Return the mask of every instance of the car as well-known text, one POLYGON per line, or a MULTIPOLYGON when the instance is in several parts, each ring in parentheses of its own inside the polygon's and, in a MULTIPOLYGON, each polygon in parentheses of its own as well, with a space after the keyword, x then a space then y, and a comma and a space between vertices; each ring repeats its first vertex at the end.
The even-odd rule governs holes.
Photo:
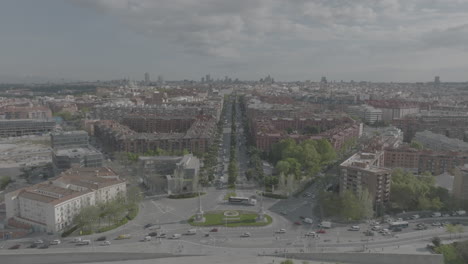
POLYGON ((352 231, 359 231, 360 230, 360 226, 352 226, 347 230, 352 231))
POLYGON ((80 246, 84 245, 88 245, 92 242, 89 240, 83 240, 79 242, 75 245, 80 245, 80 246))
POLYGON ((316 231, 318 234, 325 234, 326 232, 326 230, 322 229, 320 229, 316 231))
POLYGON ((20 244, 16 244, 14 245, 8 248, 11 250, 15 250, 20 248, 20 244))
POLYGON ((127 239, 131 238, 131 235, 129 234, 121 234, 123 235, 119 235, 116 239, 117 240, 127 239))
POLYGON ((294 222, 295 225, 301 225, 303 224, 299 221, 294 222))
POLYGON ((32 243, 32 244, 27 247, 29 248, 37 248, 37 244, 32 243))
POLYGON ((412 214, 411 219, 416 220, 414 219, 418 219, 421 217, 417 214, 414 215, 413 216, 412 214))
POLYGON ((218 232, 218 228, 214 228, 209 231, 211 232, 218 232))
POLYGON ((441 226, 443 225, 439 222, 434 222, 430 225, 435 226, 441 226))
POLYGON ((397 227, 391 229, 393 230, 391 231, 396 232, 400 232, 403 230, 401 228, 397 227))
POLYGON ((81 237, 78 237, 74 238, 72 242, 74 243, 78 243, 82 241, 82 238, 81 237))
POLYGON ((305 223, 309 224, 313 224, 313 220, 310 218, 306 218, 302 221, 305 223))
POLYGON ((281 212, 280 213, 280 214, 286 216, 287 214, 287 212, 283 211, 281 212))
POLYGON ((111 245, 111 242, 107 240, 103 241, 100 245, 102 246, 106 246, 111 245))
POLYGON ((301 219, 305 219, 307 217, 302 216, 298 217, 301 219))
POLYGON ((382 234, 384 233, 388 233, 391 231, 389 229, 383 228, 385 229, 382 229, 378 232, 382 234))
POLYGON ((174 234, 170 237, 168 238, 170 239, 180 239, 181 238, 181 234, 174 234))
POLYGON ((49 245, 45 244, 43 244, 39 247, 37 248, 41 249, 45 249, 49 248, 49 245))
POLYGON ((316 233, 317 232, 311 231, 307 233, 306 232, 305 236, 318 237, 320 236, 316 233))
POLYGON ((162 234, 159 234, 155 237, 160 238, 165 238, 168 236, 164 233, 160 233, 162 234))
POLYGON ((158 235, 157 232, 151 232, 147 235, 151 237, 156 237, 158 235))
POLYGON ((149 223, 144 226, 145 229, 153 226, 154 224, 149 223))
POLYGON ((105 241, 106 240, 106 236, 102 236, 100 237, 99 237, 95 240, 98 241, 105 241))
POLYGON ((207 233, 203 236, 208 237, 211 235, 208 233, 207 233))
POLYGON ((34 242, 36 244, 43 244, 44 243, 43 240, 39 239, 34 242))
POLYGON ((141 240, 145 242, 151 241, 152 237, 150 236, 146 236, 141 240))
POLYGON ((248 232, 246 232, 240 235, 242 236, 239 237, 249 237, 252 235, 248 232))
POLYGON ((274 232, 276 233, 286 233, 286 230, 284 229, 280 229, 276 231, 274 232))
POLYGON ((372 227, 371 230, 374 231, 379 231, 382 227, 378 225, 376 225, 372 227))
POLYGON ((375 232, 370 230, 367 230, 364 232, 365 236, 375 236, 375 232))
POLYGON ((58 245, 62 242, 58 239, 54 239, 56 240, 52 240, 50 243, 50 245, 58 245))

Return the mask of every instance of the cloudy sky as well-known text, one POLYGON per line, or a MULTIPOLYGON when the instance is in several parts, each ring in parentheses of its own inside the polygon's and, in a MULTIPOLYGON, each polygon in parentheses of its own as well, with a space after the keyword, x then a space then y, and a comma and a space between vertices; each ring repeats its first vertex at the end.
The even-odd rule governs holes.
POLYGON ((323 74, 330 80, 406 81, 428 81, 438 74, 443 81, 468 81, 468 0, 2 0, 0 4, 0 83, 2 76, 39 76, 43 77, 88 80, 102 80, 129 77, 141 80, 146 70, 154 80, 161 73, 165 79, 197 79, 208 73, 215 77, 229 76, 244 79, 258 79, 270 74, 278 80, 319 80, 323 74))

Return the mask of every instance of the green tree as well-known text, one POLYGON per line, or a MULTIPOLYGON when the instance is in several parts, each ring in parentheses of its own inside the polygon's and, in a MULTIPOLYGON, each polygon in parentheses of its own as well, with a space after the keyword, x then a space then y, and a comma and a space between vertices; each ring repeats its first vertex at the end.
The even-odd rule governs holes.
POLYGON ((281 264, 294 264, 294 262, 293 261, 288 259, 289 260, 285 260, 280 263, 281 264))
POLYGON ((420 150, 424 149, 424 147, 420 142, 416 141, 413 140, 410 144, 410 147, 413 148, 420 150))
POLYGON ((7 176, 3 176, 1 177, 0 178, 0 190, 4 190, 8 185, 8 184, 12 182, 11 177, 7 176))
POLYGON ((446 224, 446 232, 450 234, 450 239, 452 239, 452 234, 456 233, 457 229, 456 231, 456 227, 452 224, 448 224, 447 226, 446 224))
MULTIPOLYGON (((127 203, 131 205, 138 204, 143 200, 143 196, 142 192, 140 188, 136 186, 132 186, 127 189, 127 203)), ((119 202, 118 200, 117 202, 119 202)))

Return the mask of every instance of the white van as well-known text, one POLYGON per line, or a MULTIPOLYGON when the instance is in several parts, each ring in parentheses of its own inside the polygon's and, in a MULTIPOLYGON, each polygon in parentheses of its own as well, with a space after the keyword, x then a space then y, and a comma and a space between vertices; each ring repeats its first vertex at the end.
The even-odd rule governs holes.
POLYGON ((311 224, 313 224, 313 220, 309 218, 305 218, 303 221, 306 223, 311 224))

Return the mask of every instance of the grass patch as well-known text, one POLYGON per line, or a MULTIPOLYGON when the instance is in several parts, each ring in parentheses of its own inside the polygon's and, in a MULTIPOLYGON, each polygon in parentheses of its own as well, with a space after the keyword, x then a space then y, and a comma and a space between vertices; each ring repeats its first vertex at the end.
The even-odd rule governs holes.
MULTIPOLYGON (((182 199, 193 198, 198 196, 198 193, 183 193, 185 194, 181 194, 169 195, 168 198, 171 199, 182 199)), ((207 193, 201 192, 200 191, 200 195, 203 195, 207 193)))
POLYGON ((230 197, 235 197, 236 196, 236 192, 229 192, 224 196, 224 200, 228 200, 230 197))
POLYGON ((257 213, 250 211, 244 211, 236 210, 239 214, 239 216, 229 217, 224 216, 224 210, 222 211, 214 211, 208 212, 204 214, 206 221, 202 223, 198 223, 194 222, 194 215, 188 221, 189 224, 193 226, 225 226, 229 227, 250 226, 264 226, 268 225, 272 223, 272 218, 266 214, 267 222, 255 222, 258 215, 257 213), (225 221, 227 217, 228 221, 225 221))

